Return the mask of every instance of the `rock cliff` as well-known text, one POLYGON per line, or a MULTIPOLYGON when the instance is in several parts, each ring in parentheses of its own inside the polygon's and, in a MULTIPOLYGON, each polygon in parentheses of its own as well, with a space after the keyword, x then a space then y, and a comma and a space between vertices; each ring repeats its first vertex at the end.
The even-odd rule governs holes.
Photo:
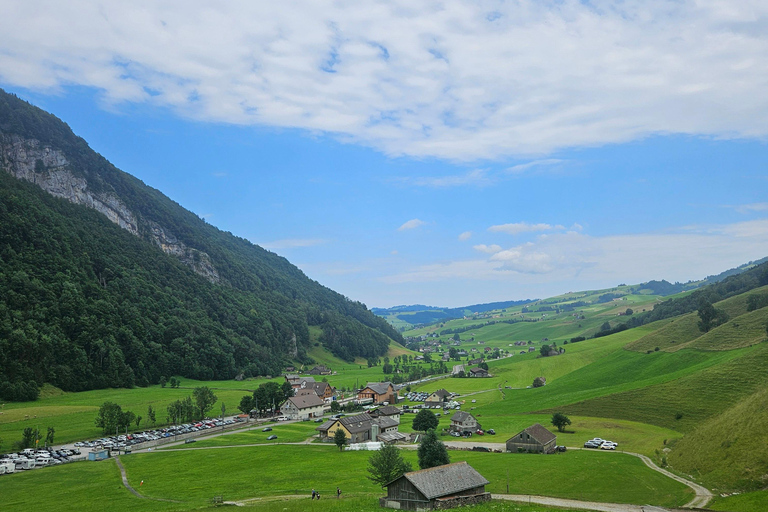
MULTIPOLYGON (((17 178, 32 182, 54 196, 64 198, 73 203, 89 207, 103 214, 111 221, 136 236, 140 236, 141 231, 138 216, 128 208, 118 196, 111 192, 95 192, 88 187, 87 180, 76 175, 65 155, 57 149, 41 144, 38 140, 0 133, 0 167, 17 178)), ((150 239, 163 251, 178 258, 195 272, 212 282, 218 282, 220 278, 218 273, 207 253, 188 247, 171 233, 156 222, 146 221, 146 228, 150 239)))

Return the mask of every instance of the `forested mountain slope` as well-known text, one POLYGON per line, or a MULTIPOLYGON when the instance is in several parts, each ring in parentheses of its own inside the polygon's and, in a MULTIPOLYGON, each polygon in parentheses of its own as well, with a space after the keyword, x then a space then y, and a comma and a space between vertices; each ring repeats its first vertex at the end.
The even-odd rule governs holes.
POLYGON ((339 357, 350 360, 357 356, 384 355, 391 339, 402 340, 397 332, 365 307, 311 280, 286 259, 214 227, 134 177, 115 168, 58 119, 0 90, 0 291, 0 398, 29 399, 37 385, 48 382, 67 390, 148 384, 172 373, 205 380, 278 373, 286 362, 305 360, 310 341, 308 325, 322 326, 320 341, 339 357))

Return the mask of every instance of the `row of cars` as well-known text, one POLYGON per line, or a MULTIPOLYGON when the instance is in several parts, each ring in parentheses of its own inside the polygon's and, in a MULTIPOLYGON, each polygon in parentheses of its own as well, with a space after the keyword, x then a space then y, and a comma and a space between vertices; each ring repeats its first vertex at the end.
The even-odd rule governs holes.
MULTIPOLYGON (((471 437, 474 432, 467 431, 461 432, 453 431, 449 434, 454 437, 471 437)), ((487 434, 492 435, 496 435, 495 429, 486 429, 488 430, 477 429, 474 434, 479 435, 483 435, 487 434)))
POLYGON ((584 443, 584 448, 589 448, 607 450, 615 450, 619 444, 617 443, 599 438, 594 438, 584 443))
POLYGON ((77 442, 73 445, 76 447, 116 449, 124 449, 130 446, 142 443, 210 429, 218 427, 222 427, 236 423, 236 419, 222 419, 210 420, 199 421, 200 422, 169 426, 169 427, 122 435, 111 436, 91 441, 77 442))
POLYGON ((11 453, 0 456, 0 475, 23 470, 27 470, 70 462, 78 458, 81 454, 80 450, 76 449, 72 450, 36 449, 29 448, 17 453, 11 453))

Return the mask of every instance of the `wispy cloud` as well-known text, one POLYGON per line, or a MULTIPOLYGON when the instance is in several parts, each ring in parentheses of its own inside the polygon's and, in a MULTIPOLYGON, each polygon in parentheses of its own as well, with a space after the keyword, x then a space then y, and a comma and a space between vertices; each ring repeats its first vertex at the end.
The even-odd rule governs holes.
POLYGON ((761 212, 768 211, 768 202, 760 202, 756 203, 753 203, 737 205, 728 205, 725 207, 733 209, 738 212, 744 214, 756 212, 761 212))
POLYGON ((458 237, 458 240, 461 241, 465 241, 470 239, 472 235, 472 232, 470 231, 464 231, 466 232, 462 232, 458 237))
POLYGON ((497 253, 502 250, 501 246, 494 244, 492 245, 480 244, 478 245, 474 245, 473 248, 478 251, 486 253, 491 254, 497 253))
POLYGON ((214 172, 213 174, 212 172, 212 176, 219 178, 227 177, 229 173, 225 172, 214 172))
POLYGON ((555 165, 564 163, 564 160, 558 159, 543 159, 539 160, 535 160, 527 163, 517 165, 507 168, 504 172, 508 174, 521 174, 532 169, 555 166, 555 165))
POLYGON ((554 225, 543 223, 530 224, 526 222, 521 222, 517 223, 512 223, 492 226, 488 228, 488 231, 493 232, 501 232, 513 235, 529 232, 539 232, 557 230, 565 230, 564 226, 560 225, 554 225))
POLYGON ((283 239, 270 242, 260 243, 263 248, 270 249, 289 249, 311 247, 326 244, 329 240, 321 239, 283 239))
POLYGON ((495 5, 492 13, 484 2, 380 3, 257 2, 238 0, 216 3, 200 0, 181 3, 147 2, 111 2, 32 0, 6 3, 0 23, 0 81, 11 86, 53 91, 67 85, 85 86, 101 92, 106 105, 133 102, 169 107, 183 116, 208 121, 292 128, 331 134, 390 154, 465 160, 548 154, 559 148, 580 147, 628 141, 655 133, 758 138, 768 136, 768 3, 756 1, 728 2, 664 1, 616 2, 599 9, 594 2, 546 2, 523 0, 495 5))
POLYGON ((481 169, 475 169, 464 174, 428 177, 424 176, 416 177, 407 177, 400 180, 406 183, 421 187, 444 188, 463 186, 470 186, 483 187, 491 185, 497 181, 487 170, 481 169))
POLYGON ((401 225, 398 229, 398 231, 402 231, 415 229, 427 223, 419 219, 415 218, 408 221, 401 225))

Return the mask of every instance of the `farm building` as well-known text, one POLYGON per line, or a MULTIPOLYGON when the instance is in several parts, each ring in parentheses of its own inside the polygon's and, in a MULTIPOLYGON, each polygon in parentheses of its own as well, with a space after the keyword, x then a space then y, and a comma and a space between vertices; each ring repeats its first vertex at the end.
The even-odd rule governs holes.
POLYGON ((302 420, 317 417, 322 417, 324 402, 314 392, 309 394, 290 397, 280 408, 282 414, 286 416, 290 419, 300 419, 302 420))
POLYGON ((490 493, 485 491, 485 486, 490 482, 465 462, 459 462, 407 473, 387 484, 387 496, 380 499, 380 506, 388 508, 415 511, 439 510, 480 503, 491 499, 490 493))
POLYGON ((368 383, 366 387, 362 389, 358 392, 358 400, 373 399, 373 403, 377 404, 385 402, 392 404, 397 403, 397 395, 394 386, 391 382, 383 382, 381 383, 368 383))
POLYGON ((450 393, 444 389, 439 389, 427 397, 425 401, 425 405, 430 406, 438 406, 443 404, 450 397, 450 393))
POLYGON ((509 439, 506 443, 506 452, 512 452, 543 453, 554 453, 556 446, 556 435, 537 423, 532 426, 527 428, 509 439))
POLYGON ((473 415, 464 411, 457 411, 451 418, 450 430, 453 432, 465 433, 466 432, 472 433, 481 428, 481 425, 473 415))
POLYGON ((474 368, 470 369, 470 376, 473 377, 479 377, 481 378, 485 377, 489 377, 490 375, 487 370, 484 369, 479 367, 474 368))

